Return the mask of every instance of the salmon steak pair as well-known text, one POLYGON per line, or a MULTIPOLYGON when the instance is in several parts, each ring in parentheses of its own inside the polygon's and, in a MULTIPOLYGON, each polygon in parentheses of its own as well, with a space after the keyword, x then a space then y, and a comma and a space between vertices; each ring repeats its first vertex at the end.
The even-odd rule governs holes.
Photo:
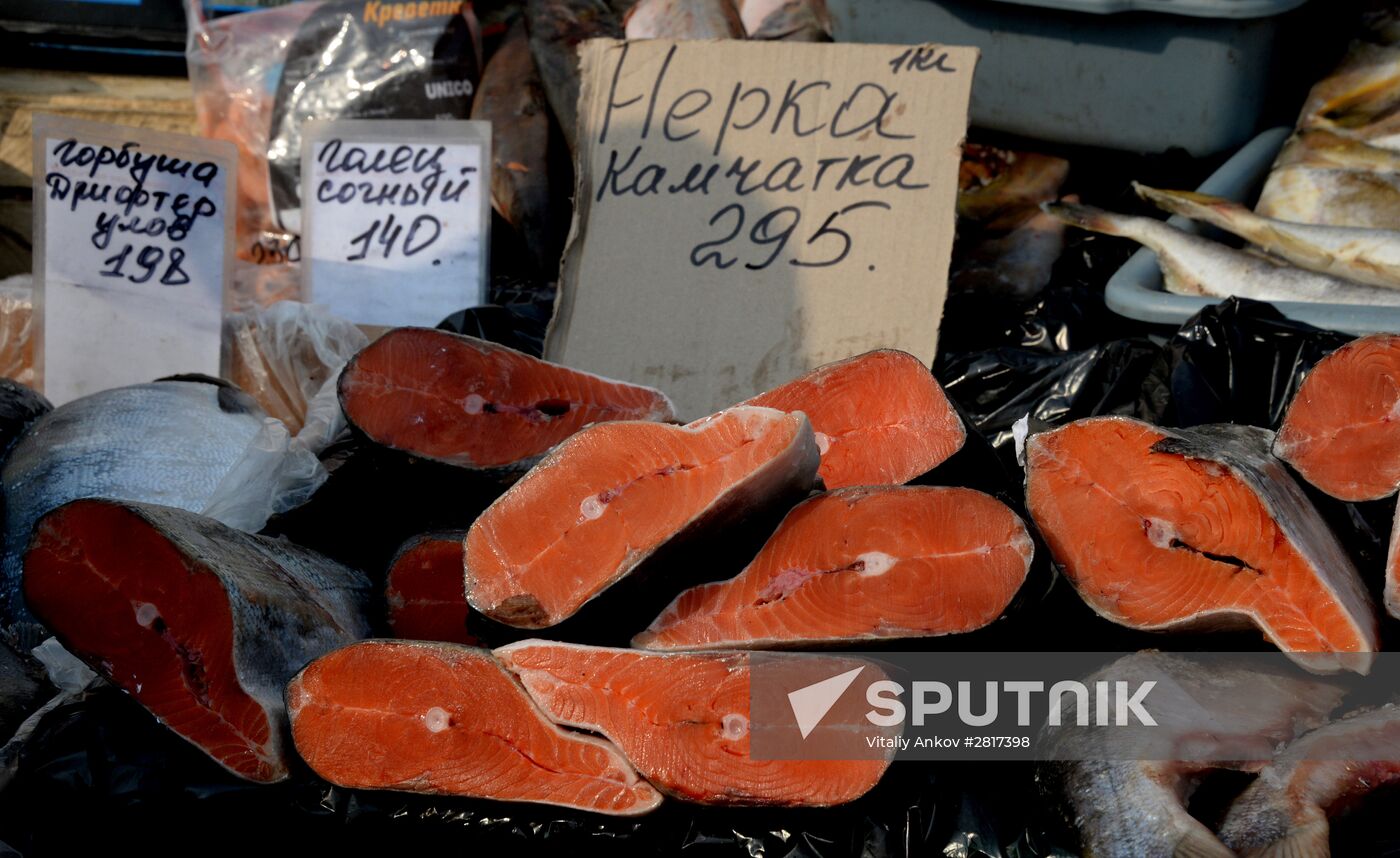
MULTIPOLYGON (((669 398, 652 388, 615 381, 547 362, 483 340, 433 329, 395 328, 361 351, 347 366, 339 382, 340 403, 348 421, 375 442, 422 457, 474 469, 518 474, 536 463, 546 452, 589 424, 611 421, 674 421, 676 416, 669 398)), ((830 364, 740 404, 807 414, 821 455, 820 475, 828 489, 854 485, 901 484, 935 467, 963 446, 966 435, 962 422, 928 369, 910 354, 884 349, 830 364)))
POLYGON ((767 760, 750 755, 750 671, 747 654, 663 654, 530 640, 492 651, 447 643, 368 640, 328 654, 312 663, 292 681, 286 693, 294 740, 301 755, 319 775, 338 785, 549 804, 611 815, 636 816, 656 809, 664 794, 698 803, 731 805, 826 806, 852 801, 873 788, 890 763, 887 754, 860 760, 767 760))

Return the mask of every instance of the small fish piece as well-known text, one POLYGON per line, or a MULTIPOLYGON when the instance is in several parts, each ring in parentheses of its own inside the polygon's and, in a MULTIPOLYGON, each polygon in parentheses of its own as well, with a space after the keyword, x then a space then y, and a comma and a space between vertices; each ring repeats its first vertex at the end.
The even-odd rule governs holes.
POLYGON ((392 562, 387 576, 386 593, 389 625, 395 637, 407 639, 475 644, 477 640, 470 630, 470 609, 465 597, 463 585, 463 543, 466 531, 430 532, 411 538, 399 551, 392 562))
POLYGON ((734 579, 699 586, 681 594, 632 644, 657 651, 807 646, 956 633, 982 628, 1001 615, 1026 578, 1035 547, 1024 525, 1012 510, 992 497, 970 489, 930 487, 854 487, 818 495, 793 509, 749 566, 734 579))
POLYGON ((1346 344, 1322 359, 1309 371, 1289 405, 1273 445, 1273 453, 1296 469, 1307 481, 1333 497, 1350 502, 1382 499, 1395 493, 1400 486, 1400 382, 1400 335, 1374 334, 1346 344))
POLYGON ((928 472, 957 452, 967 440, 963 422, 928 368, 909 353, 884 348, 824 365, 794 380, 745 401, 742 405, 805 413, 811 423, 821 455, 820 475, 825 486, 831 489, 857 485, 899 485, 928 472))
MULTIPOLYGON (((1004 235, 982 239, 956 258, 950 286, 957 291, 1020 301, 1028 300, 1040 294, 1051 281, 1054 266, 1063 251, 1066 223, 1047 213, 1038 211, 1031 218, 1004 235)), ((1077 198, 1072 194, 1064 199, 1069 202, 1077 202, 1077 198)))
POLYGON ((1309 732, 1289 745, 1233 803, 1220 829, 1220 839, 1238 854, 1247 858, 1326 858, 1331 854, 1329 817, 1339 815, 1374 790, 1400 781, 1400 707, 1388 705, 1374 710, 1353 714, 1309 732))
MULTIPOLYGON (((562 725, 600 734, 612 741, 649 781, 669 795, 700 804, 821 807, 847 803, 873 789, 889 765, 888 757, 856 760, 755 760, 750 753, 750 671, 748 654, 663 654, 528 639, 496 650, 496 654, 548 716, 562 725)), ((827 673, 834 674, 853 661, 847 660, 827 673)))
POLYGON ((4 557, 0 564, 0 626, 24 626, 22 643, 31 647, 41 641, 20 593, 21 558, 33 526, 43 514, 73 499, 100 497, 156 503, 201 513, 262 428, 266 415, 247 394, 213 379, 205 381, 164 381, 107 390, 69 402, 35 421, 14 447, 0 472, 0 487, 5 499, 4 557))
POLYGON ((624 38, 623 28, 613 9, 603 0, 528 0, 525 9, 531 50, 551 108, 571 152, 577 152, 578 104, 581 84, 578 45, 589 38, 624 38))
POLYGON ((684 543, 700 532, 733 524, 805 495, 817 483, 818 448, 806 416, 766 408, 738 406, 684 426, 639 422, 604 423, 588 427, 561 444, 495 502, 470 527, 466 541, 465 568, 466 598, 474 609, 502 623, 522 628, 546 628, 565 620, 669 543, 684 543))
POLYGON ((156 718, 235 775, 257 783, 272 783, 288 777, 289 749, 284 746, 285 710, 283 694, 287 681, 311 659, 368 635, 369 582, 363 574, 294 545, 237 531, 204 516, 157 505, 91 499, 74 501, 46 515, 38 524, 24 562, 24 590, 27 601, 67 649, 148 709, 156 718))
POLYGON ((640 0, 623 17, 626 39, 665 39, 688 40, 711 39, 741 39, 745 37, 744 25, 731 0, 640 0))
POLYGON ((1225 297, 1237 296, 1261 301, 1314 302, 1379 306, 1400 306, 1400 291, 1365 285, 1262 258, 1183 231, 1163 222, 1149 218, 1111 213, 1088 206, 1061 202, 1045 204, 1044 210, 1072 225, 1095 232, 1133 239, 1157 253, 1168 291, 1180 294, 1225 297))
POLYGON ((990 231, 1002 231, 1014 229, 1037 215, 1040 204, 1058 199, 1060 189, 1067 178, 1070 166, 1067 160, 1034 152, 1014 151, 968 142, 964 147, 959 170, 958 216, 971 221, 990 231))
POLYGON ((744 31, 751 40, 778 40, 802 42, 830 42, 833 35, 833 25, 825 0, 736 0, 744 31))
POLYGON ((1084 419, 1032 437, 1026 443, 1027 505, 1058 563, 1085 602, 1104 618, 1127 627, 1148 630, 1252 626, 1309 671, 1366 673, 1379 646, 1377 620, 1369 595, 1350 559, 1295 481, 1269 452, 1273 433, 1253 427, 1225 425, 1168 430, 1126 417, 1084 419))
POLYGON ((639 775, 610 741, 558 728, 489 651, 449 643, 375 640, 344 647, 311 663, 287 686, 287 704, 297 751, 320 776, 340 786, 540 803, 618 816, 637 816, 656 809, 663 797, 639 775))
POLYGON ((1159 725, 1150 729, 1152 754, 1176 759, 1136 760, 1145 738, 1133 731, 1070 732, 1055 740, 1054 761, 1038 764, 1036 778, 1046 792, 1060 800, 1079 833, 1084 854, 1100 858, 1233 858, 1234 854, 1207 827, 1188 812, 1185 804, 1203 774, 1213 769, 1257 770, 1273 756, 1274 747, 1321 723, 1343 698, 1339 687, 1286 674, 1266 672, 1252 661, 1239 665, 1146 650, 1125 656, 1085 682, 1091 688, 1096 680, 1136 682, 1143 679, 1156 680, 1151 710, 1159 725))
POLYGON ((376 443, 428 459, 475 470, 518 473, 530 468, 544 453, 590 423, 612 420, 672 420, 675 412, 666 395, 652 388, 615 381, 550 363, 488 341, 436 329, 400 327, 385 334, 356 355, 341 374, 338 395, 347 420, 376 443))
POLYGON ((1400 231, 1295 223, 1263 217, 1232 201, 1184 191, 1158 190, 1134 183, 1133 187, 1139 196, 1167 212, 1210 224, 1240 237, 1264 250, 1301 268, 1381 288, 1400 289, 1400 231))
POLYGON ((553 208, 549 172, 549 112, 544 86, 534 60, 523 17, 511 26, 504 39, 485 67, 479 87, 473 100, 471 119, 492 122, 492 158, 491 193, 494 210, 521 235, 537 270, 547 274, 557 263, 562 243, 560 219, 553 208))

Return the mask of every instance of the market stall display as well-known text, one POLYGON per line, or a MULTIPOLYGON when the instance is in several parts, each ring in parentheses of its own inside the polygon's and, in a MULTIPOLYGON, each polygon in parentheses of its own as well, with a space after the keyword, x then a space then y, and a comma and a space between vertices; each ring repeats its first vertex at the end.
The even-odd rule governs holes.
MULTIPOLYGON (((1069 147, 987 133, 939 149, 945 212, 906 207, 896 219, 782 225, 802 188, 770 181, 818 112, 832 138, 891 151, 826 159, 857 210, 878 209, 879 157, 902 158, 900 85, 971 76, 929 45, 863 55, 848 92, 777 69, 778 87, 736 88, 725 122, 784 134, 775 150, 728 152, 744 242, 774 257, 735 256, 732 282, 754 287, 772 264, 799 297, 815 247, 857 246, 874 231, 900 240, 820 283, 855 294, 848 315, 860 314, 893 260, 955 237, 938 346, 872 344, 837 316, 830 348, 810 348, 811 307, 795 299, 759 363, 725 353, 705 372, 720 398, 695 415, 676 408, 691 377, 671 365, 605 378, 541 355, 572 283, 560 257, 585 231, 598 176, 570 176, 596 111, 578 102, 580 89, 647 118, 625 145, 676 144, 721 93, 696 83, 707 39, 825 43, 859 23, 852 5, 811 0, 536 0, 513 2, 310 0, 213 19, 191 0, 188 56, 202 134, 237 143, 238 266, 225 280, 221 378, 180 376, 105 390, 55 408, 24 384, 24 337, 0 337, 12 378, 0 380, 0 491, 5 519, 0 595, 0 783, 0 843, 37 856, 97 850, 117 825, 154 851, 190 848, 186 829, 224 832, 210 849, 248 851, 277 826, 277 850, 659 854, 1023 858, 1383 854, 1398 763, 1390 654, 1400 640, 1400 442, 1395 433, 1397 334, 1353 337, 1290 319, 1297 302, 1345 306, 1385 329, 1399 298, 1396 14, 1371 12, 1340 66, 1311 90, 1297 123, 1250 146, 1264 192, 1255 206, 1243 171, 1190 192, 1219 161, 1069 147), (407 326, 364 328, 299 299, 305 122, 393 117, 491 122, 489 303, 407 326), (904 653, 966 666, 987 654, 1095 655, 1045 723, 1022 726, 1033 752, 927 763, 899 745, 941 711, 972 725, 959 682, 944 695, 899 666, 904 653), (1170 328, 1113 315, 1102 285, 1141 243, 1170 291, 1200 299, 1199 311, 1170 328), (578 59, 587 38, 688 40, 593 44, 689 69, 668 87, 607 91, 578 59), (1088 690, 1152 679, 1170 686, 1157 725, 1172 753, 1139 759, 1128 734, 1054 726, 1123 726, 1130 707, 1088 690), (1272 659, 1262 671, 1222 658, 1233 651, 1272 659), (1219 704, 1206 731, 1194 720, 1196 700, 1219 704), (840 120, 868 107, 874 118, 845 134, 840 120), (809 677, 777 691, 767 670, 809 677), (866 748, 843 756, 822 743, 842 739, 866 748), (774 754, 773 735, 800 742, 774 754)), ((1235 42, 1257 48, 1318 5, 1260 0, 1243 16, 1235 42)), ((1258 119, 1252 113, 1175 141, 1142 124, 1127 135, 1214 152, 1258 119)), ((396 305, 415 287, 382 240, 363 272, 396 305)), ((392 141, 353 169, 394 176, 418 155, 392 141)), ((611 235, 609 277, 628 278, 627 258, 660 251, 611 235)), ((717 353, 734 331, 670 313, 717 353)), ((0 332, 22 331, 29 315, 0 287, 0 332)), ((735 331, 765 298, 738 291, 724 299, 735 331)), ((667 179, 702 200, 706 160, 667 179)), ((1222 30, 1218 3, 1194 22, 1169 19, 1184 33, 1222 30)), ((903 305, 878 308, 894 326, 931 322, 903 305)), ((813 52, 832 46, 722 43, 717 48, 813 52)), ((1106 10, 1094 33, 1143 22, 1106 10)), ((1251 53, 1238 79, 1255 82, 1266 63, 1251 53)), ((652 296, 684 290, 679 282, 642 283, 652 296)), ((1137 16, 1177 14, 1127 0, 1137 16)))

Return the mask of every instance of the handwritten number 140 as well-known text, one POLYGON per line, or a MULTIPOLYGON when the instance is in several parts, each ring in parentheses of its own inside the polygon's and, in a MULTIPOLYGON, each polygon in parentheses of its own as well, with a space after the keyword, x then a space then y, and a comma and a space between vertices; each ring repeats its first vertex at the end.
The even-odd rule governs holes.
MULTIPOLYGON (((831 212, 817 229, 807 236, 803 246, 815 254, 804 259, 793 257, 788 260, 791 265, 807 267, 826 267, 835 265, 845 260, 852 250, 853 241, 850 234, 836 225, 839 218, 857 210, 869 208, 891 209, 890 203, 878 201, 861 201, 831 212)), ((760 248, 771 248, 766 258, 744 263, 746 269, 757 271, 766 269, 776 261, 798 230, 802 214, 796 207, 784 206, 767 213, 754 222, 747 234, 748 241, 760 248)), ((722 237, 697 244, 691 251, 690 260, 696 268, 711 264, 722 270, 732 267, 739 261, 737 256, 726 257, 720 248, 739 237, 744 230, 747 215, 744 205, 733 203, 720 209, 709 221, 710 227, 725 222, 733 223, 722 237)))
POLYGON ((346 257, 347 261, 365 260, 376 243, 382 247, 382 257, 389 260, 396 249, 405 257, 411 257, 433 244, 441 234, 442 226, 434 215, 420 214, 408 226, 406 232, 402 224, 397 223, 394 215, 389 215, 386 219, 373 221, 368 229, 351 239, 350 245, 355 251, 346 257))

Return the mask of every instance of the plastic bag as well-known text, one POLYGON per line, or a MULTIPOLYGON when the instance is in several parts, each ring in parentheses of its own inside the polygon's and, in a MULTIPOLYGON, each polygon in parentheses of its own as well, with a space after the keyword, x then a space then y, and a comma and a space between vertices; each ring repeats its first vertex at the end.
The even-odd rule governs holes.
POLYGON ((322 307, 284 300, 265 309, 232 314, 225 318, 224 331, 230 355, 232 381, 258 401, 270 417, 216 489, 202 513, 241 529, 259 531, 271 516, 304 505, 329 477, 318 457, 346 427, 336 394, 341 369, 369 340, 360 327, 334 316, 322 307))
POLYGON ((34 363, 32 333, 33 293, 33 280, 31 275, 21 274, 0 280, 0 377, 9 378, 27 385, 34 385, 34 363))
POLYGON ((200 129, 205 136, 231 141, 239 147, 238 202, 238 254, 255 263, 281 263, 298 260, 300 128, 307 119, 366 118, 467 118, 480 71, 480 33, 469 1, 369 2, 362 0, 309 0, 207 21, 201 0, 186 0, 189 34, 186 55, 200 129))
POLYGON ((319 454, 345 426, 335 395, 333 383, 348 360, 368 343, 368 338, 358 326, 330 314, 324 307, 285 300, 264 309, 252 309, 229 314, 224 321, 224 335, 230 362, 227 375, 236 385, 254 397, 269 415, 277 418, 313 452, 319 454))

